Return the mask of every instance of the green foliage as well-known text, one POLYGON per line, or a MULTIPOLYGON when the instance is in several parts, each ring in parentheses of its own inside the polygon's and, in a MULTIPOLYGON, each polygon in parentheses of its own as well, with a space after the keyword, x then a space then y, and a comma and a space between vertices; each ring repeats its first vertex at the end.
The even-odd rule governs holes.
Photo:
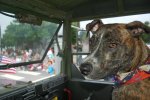
MULTIPOLYGON (((142 38, 146 43, 150 43, 150 33, 148 34, 142 34, 142 38)), ((145 25, 150 26, 150 22, 146 21, 145 24, 145 25)))
POLYGON ((142 34, 142 38, 146 43, 150 43, 150 34, 142 34))
POLYGON ((71 36, 72 40, 72 44, 75 44, 76 42, 76 35, 78 31, 74 28, 71 28, 72 38, 71 36))
MULTIPOLYGON (((78 35, 78 30, 77 29, 72 27, 71 29, 72 37, 71 36, 72 40, 72 44, 75 44, 76 43, 77 33, 78 35)), ((80 26, 79 23, 80 22, 72 22, 71 26, 72 25, 78 27, 80 26)))
POLYGON ((23 23, 19 23, 15 20, 9 25, 8 25, 4 35, 3 34, 2 42, 2 46, 4 47, 13 46, 22 48, 26 48, 27 46, 31 48, 35 45, 35 41, 37 45, 43 40, 48 38, 48 37, 52 36, 52 35, 56 30, 57 27, 56 24, 51 23, 47 22, 44 22, 44 20, 41 26, 39 26, 23 23))

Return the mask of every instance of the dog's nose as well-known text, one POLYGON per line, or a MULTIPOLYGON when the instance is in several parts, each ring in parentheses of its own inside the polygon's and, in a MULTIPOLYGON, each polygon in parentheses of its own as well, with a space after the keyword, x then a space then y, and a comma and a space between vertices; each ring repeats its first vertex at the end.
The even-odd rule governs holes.
POLYGON ((81 64, 79 68, 80 70, 83 75, 89 75, 92 71, 93 69, 92 64, 88 63, 85 63, 81 64))

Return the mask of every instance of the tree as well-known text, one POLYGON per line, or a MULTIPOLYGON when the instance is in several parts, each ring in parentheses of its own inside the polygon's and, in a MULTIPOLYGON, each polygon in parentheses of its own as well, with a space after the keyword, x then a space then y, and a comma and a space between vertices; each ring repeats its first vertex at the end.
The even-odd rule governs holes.
MULTIPOLYGON (((146 43, 150 43, 150 34, 144 34, 143 33, 142 38, 146 43)), ((146 21, 144 24, 148 26, 150 26, 150 22, 146 21)))
MULTIPOLYGON (((76 40, 78 32, 78 31, 79 30, 73 27, 71 27, 71 31, 72 37, 71 36, 72 40, 72 44, 75 44, 77 39, 76 40)), ((80 27, 80 26, 79 22, 72 22, 71 25, 76 27, 80 27)))
POLYGON ((42 25, 40 26, 33 25, 24 23, 19 23, 18 21, 14 20, 14 21, 9 24, 11 25, 8 25, 4 35, 3 36, 2 41, 3 47, 15 46, 17 48, 24 48, 22 49, 29 48, 33 48, 40 44, 42 45, 43 41, 47 40, 45 39, 50 39, 53 33, 56 31, 57 25, 53 23, 43 21, 42 25))

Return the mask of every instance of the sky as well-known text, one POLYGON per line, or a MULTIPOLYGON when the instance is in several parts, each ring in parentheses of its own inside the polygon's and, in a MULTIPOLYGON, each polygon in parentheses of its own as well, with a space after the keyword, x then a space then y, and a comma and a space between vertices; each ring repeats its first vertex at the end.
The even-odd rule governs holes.
POLYGON ((12 20, 14 20, 14 18, 8 17, 4 15, 0 14, 0 20, 1 32, 3 34, 7 26, 9 25, 12 20))
MULTIPOLYGON (((121 17, 109 18, 101 19, 104 24, 115 23, 128 23, 134 21, 140 21, 144 23, 145 21, 149 21, 150 23, 150 13, 146 14, 142 14, 138 15, 127 16, 121 17)), ((88 20, 90 21, 84 21, 80 22, 80 25, 81 29, 85 29, 86 24, 87 24, 93 20, 88 20)))
MULTIPOLYGON (((119 17, 112 18, 108 18, 102 19, 102 20, 104 24, 113 23, 128 23, 136 20, 139 21, 143 22, 148 21, 150 22, 150 13, 146 14, 136 15, 129 16, 119 17)), ((8 17, 4 15, 0 14, 0 19, 1 33, 3 34, 4 33, 6 28, 10 23, 13 19, 14 21, 14 18, 8 17)), ((88 20, 90 21, 84 21, 80 22, 80 25, 81 29, 85 29, 86 24, 92 21, 93 20, 88 20)))

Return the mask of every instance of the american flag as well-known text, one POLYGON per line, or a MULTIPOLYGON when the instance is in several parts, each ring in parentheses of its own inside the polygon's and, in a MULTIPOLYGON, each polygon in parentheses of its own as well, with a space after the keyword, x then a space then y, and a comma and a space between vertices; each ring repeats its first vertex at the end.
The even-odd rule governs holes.
POLYGON ((14 68, 10 68, 8 69, 0 70, 1 73, 10 73, 15 74, 16 73, 16 69, 14 68))
MULTIPOLYGON (((4 65, 5 64, 9 64, 16 63, 16 61, 15 60, 5 56, 0 56, 0 64, 4 65)), ((0 70, 0 72, 7 73, 14 73, 12 74, 16 73, 16 69, 14 68, 7 68, 9 69, 0 70)))
POLYGON ((3 64, 9 64, 16 63, 16 61, 15 60, 5 56, 0 56, 0 63, 3 64))

